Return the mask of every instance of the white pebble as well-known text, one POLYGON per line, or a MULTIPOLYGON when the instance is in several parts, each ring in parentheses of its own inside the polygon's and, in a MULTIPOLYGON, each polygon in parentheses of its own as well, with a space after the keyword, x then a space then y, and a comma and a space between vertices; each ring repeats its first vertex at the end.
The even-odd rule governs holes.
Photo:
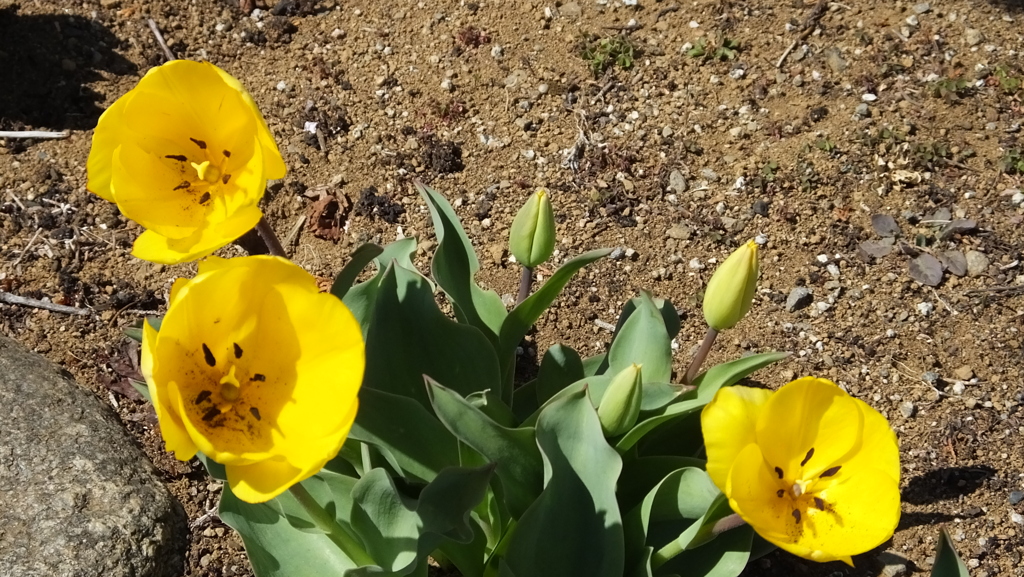
POLYGON ((830 258, 826 255, 824 254, 821 254, 817 255, 816 260, 820 263, 824 264, 828 262, 830 258))
POLYGON ((698 258, 694 258, 689 261, 688 265, 690 269, 697 270, 701 270, 705 268, 705 265, 698 258))
POLYGON ((965 392, 966 388, 965 383, 958 381, 952 385, 951 390, 954 395, 960 396, 965 392))
POLYGON ((287 90, 288 86, 286 82, 282 80, 277 83, 276 88, 279 91, 283 91, 287 90))
POLYGON ((878 97, 874 94, 872 93, 867 93, 863 95, 862 96, 862 100, 866 102, 872 102, 876 101, 878 97))
POLYGON ((921 302, 916 305, 917 310, 921 315, 926 317, 930 315, 934 310, 934 305, 929 302, 921 302))

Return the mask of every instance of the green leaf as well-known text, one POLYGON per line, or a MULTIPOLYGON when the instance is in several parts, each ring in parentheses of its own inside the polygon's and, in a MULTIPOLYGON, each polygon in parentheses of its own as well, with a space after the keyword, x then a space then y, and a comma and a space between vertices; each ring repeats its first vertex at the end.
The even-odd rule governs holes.
POLYGON ((743 526, 728 531, 699 547, 685 551, 653 572, 656 577, 666 577, 671 574, 698 575, 705 577, 736 577, 742 573, 750 558, 751 543, 755 531, 749 526, 743 526))
POLYGON ((609 349, 607 374, 615 374, 633 364, 641 365, 645 381, 658 382, 670 382, 672 375, 671 338, 662 313, 647 292, 643 292, 638 307, 624 322, 621 329, 615 336, 609 349))
POLYGON ((502 396, 509 402, 512 397, 512 382, 515 363, 515 350, 528 331, 561 292, 570 279, 583 267, 609 254, 612 249, 599 249, 582 254, 566 262, 535 292, 511 311, 500 327, 498 356, 502 365, 503 383, 506 388, 502 396))
POLYGON ((535 379, 516 387, 513 392, 512 412, 519 423, 527 419, 539 409, 540 405, 537 400, 537 394, 536 390, 538 381, 535 379))
POLYGON ((344 299, 345 295, 352 287, 358 276, 367 265, 374 259, 382 254, 384 249, 378 245, 371 243, 365 243, 351 253, 349 262, 340 271, 331 287, 330 292, 339 298, 344 299))
MULTIPOLYGON (((289 491, 266 503, 252 504, 241 501, 231 493, 230 486, 225 483, 219 508, 219 517, 240 534, 256 577, 293 577, 297 575, 341 575, 347 570, 354 568, 355 564, 342 553, 326 534, 301 528, 313 526, 313 522, 289 491)), ((321 507, 333 511, 341 524, 346 525, 351 506, 351 500, 338 502, 334 493, 345 494, 345 487, 350 492, 355 483, 355 479, 323 471, 303 483, 321 507), (336 487, 336 491, 329 490, 332 484, 336 487)))
POLYGON ((932 569, 931 577, 969 577, 969 573, 967 567, 958 555, 948 531, 943 526, 940 530, 940 535, 937 544, 935 562, 932 569))
POLYGON ((452 208, 442 194, 416 180, 415 186, 426 202, 430 212, 438 243, 431 267, 432 275, 451 300, 458 319, 481 330, 492 343, 498 343, 497 337, 507 313, 499 295, 492 290, 481 289, 475 282, 474 278, 480 267, 473 247, 452 208))
POLYGON ((507 506, 514 517, 520 517, 540 493, 543 486, 543 464, 536 442, 534 428, 509 428, 501 426, 454 391, 428 379, 428 389, 434 410, 440 420, 457 438, 492 462, 497 464, 496 474, 499 478, 507 506))
MULTIPOLYGON (((493 465, 476 469, 446 468, 421 491, 418 499, 411 499, 400 493, 391 479, 383 469, 374 469, 356 483, 351 493, 352 501, 351 524, 355 532, 362 540, 369 554, 381 568, 396 575, 407 575, 426 567, 427 556, 443 542, 449 539, 458 543, 472 543, 475 534, 470 521, 469 513, 483 498, 493 470, 493 465)), ((376 571, 359 571, 349 575, 380 574, 376 571)))
POLYGON ((410 237, 392 243, 383 248, 383 252, 374 259, 379 271, 372 279, 353 286, 344 293, 343 301, 359 323, 365 336, 369 327, 374 306, 380 286, 380 282, 386 270, 393 262, 397 265, 413 271, 417 270, 411 260, 416 248, 416 239, 410 237))
POLYGON ((604 440, 597 415, 584 390, 548 406, 542 413, 537 424, 537 442, 545 458, 546 484, 540 496, 520 519, 510 540, 505 562, 514 575, 535 577, 621 577, 624 569, 624 541, 621 518, 615 495, 615 484, 622 466, 619 456, 604 440))
POLYGON ((366 370, 363 386, 416 400, 426 407, 430 404, 423 382, 424 374, 465 395, 488 389, 498 390, 500 386, 498 361, 488 340, 477 328, 453 321, 439 311, 425 277, 400 266, 390 266, 382 278, 366 340, 366 370))
POLYGON ((148 401, 152 401, 147 383, 129 378, 128 380, 130 385, 144 398, 148 401))
MULTIPOLYGON (((679 570, 684 568, 691 572, 694 562, 706 565, 705 571, 709 571, 718 566, 721 560, 715 559, 707 553, 713 549, 703 549, 689 557, 685 553, 737 531, 744 527, 726 531, 720 535, 716 535, 715 526, 725 518, 734 514, 730 507, 727 497, 716 490, 717 496, 713 498, 705 513, 675 538, 652 556, 652 564, 658 574, 659 559, 664 561, 664 567, 668 570, 679 570)), ((742 554, 742 563, 736 566, 734 557, 715 571, 720 575, 738 575, 745 565, 750 553, 752 537, 749 533, 739 547, 733 552, 742 554), (729 572, 734 566, 737 572, 730 574, 729 572)), ((703 575, 703 571, 693 573, 703 575)), ((732 546, 726 549, 733 550, 732 546)))
POLYGON ((583 360, 584 376, 593 376, 606 371, 607 369, 607 353, 600 353, 600 354, 589 357, 583 360))
POLYGON ((490 390, 486 390, 473 393, 465 397, 466 401, 482 411, 487 416, 498 424, 505 427, 515 427, 516 420, 510 409, 490 390))
POLYGON ((202 452, 198 452, 196 456, 206 469, 208 474, 213 478, 223 481, 227 481, 226 469, 223 465, 214 461, 202 452))
POLYGON ((669 475, 674 472, 686 468, 703 468, 706 462, 696 458, 673 456, 651 456, 632 459, 624 469, 618 483, 618 496, 621 508, 627 511, 631 510, 636 506, 669 475))
POLYGON ((547 401, 555 394, 569 385, 585 377, 583 363, 578 353, 568 345, 556 344, 547 350, 542 359, 536 381, 535 390, 538 405, 547 401))
POLYGON ((775 353, 753 355, 715 366, 698 376, 693 383, 696 388, 680 397, 679 400, 649 414, 642 414, 640 423, 618 440, 616 447, 620 452, 626 451, 652 430, 661 424, 702 409, 714 396, 721 387, 731 385, 735 383, 763 367, 788 357, 789 353, 775 353))
POLYGON ((364 387, 359 392, 360 407, 348 438, 371 444, 388 452, 404 472, 424 481, 432 480, 443 468, 460 463, 458 442, 432 414, 428 408, 412 399, 364 387))

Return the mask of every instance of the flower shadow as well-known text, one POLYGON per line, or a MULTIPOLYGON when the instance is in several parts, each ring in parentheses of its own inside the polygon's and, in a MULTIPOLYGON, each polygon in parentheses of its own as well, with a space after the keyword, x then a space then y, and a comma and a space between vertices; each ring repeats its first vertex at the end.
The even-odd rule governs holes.
POLYGON ((987 465, 979 465, 968 467, 946 467, 927 472, 909 479, 906 486, 902 492, 903 501, 915 505, 923 505, 951 499, 972 493, 983 485, 986 480, 995 476, 998 471, 987 465))
POLYGON ((103 110, 104 95, 89 88, 89 84, 104 79, 100 71, 121 75, 135 74, 139 68, 115 50, 122 42, 99 21, 69 14, 19 14, 17 4, 0 9, 0 60, 4 64, 0 69, 0 123, 0 130, 22 130, 27 128, 56 130, 65 129, 85 130, 93 128, 103 110))

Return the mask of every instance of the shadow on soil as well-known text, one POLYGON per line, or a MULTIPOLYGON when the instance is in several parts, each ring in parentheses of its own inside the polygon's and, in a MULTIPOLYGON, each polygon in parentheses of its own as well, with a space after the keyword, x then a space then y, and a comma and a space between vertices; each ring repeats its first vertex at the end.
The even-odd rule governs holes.
POLYGON ((950 499, 969 494, 981 487, 985 480, 996 476, 996 470, 986 464, 972 467, 951 467, 934 470, 909 479, 907 486, 903 492, 903 501, 916 505, 922 505, 950 499))
POLYGON ((102 111, 103 96, 88 88, 87 84, 102 79, 100 71, 123 75, 136 73, 137 67, 114 50, 121 43, 110 31, 97 22, 79 16, 65 15, 20 15, 17 4, 0 9, 0 84, 0 129, 19 130, 27 128, 56 130, 67 129, 92 129, 102 111))

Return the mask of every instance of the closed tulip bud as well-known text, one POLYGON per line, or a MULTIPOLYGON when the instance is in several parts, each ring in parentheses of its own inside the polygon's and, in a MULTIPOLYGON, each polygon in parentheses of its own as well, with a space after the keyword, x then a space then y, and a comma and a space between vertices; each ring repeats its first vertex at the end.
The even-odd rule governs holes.
POLYGON ((616 437, 629 431, 635 424, 639 416, 642 399, 642 373, 640 365, 633 364, 618 373, 613 379, 601 400, 598 410, 598 417, 606 437, 616 437))
POLYGON ((716 270, 707 285, 703 302, 703 310, 706 321, 711 328, 717 331, 732 328, 746 315, 751 306, 759 273, 758 246, 752 239, 732 253, 716 270))
POLYGON ((555 242, 555 230, 553 209, 546 189, 540 188, 526 203, 517 214, 511 226, 509 241, 510 252, 523 266, 532 268, 546 261, 553 253, 555 242))

